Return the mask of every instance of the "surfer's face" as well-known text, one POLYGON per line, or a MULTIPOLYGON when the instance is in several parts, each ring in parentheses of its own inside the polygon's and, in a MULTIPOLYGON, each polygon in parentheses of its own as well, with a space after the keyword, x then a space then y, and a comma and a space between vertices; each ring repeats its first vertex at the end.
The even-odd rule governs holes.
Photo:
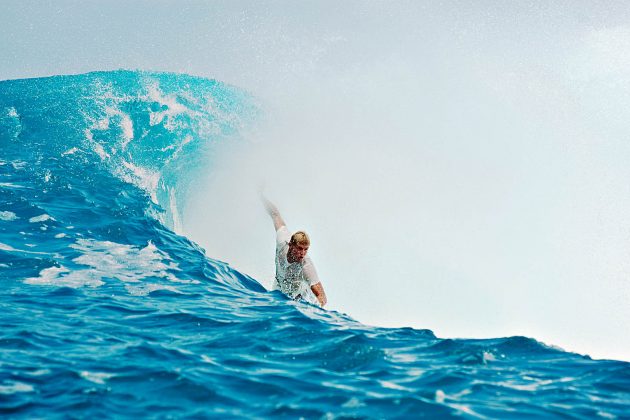
POLYGON ((309 246, 303 244, 295 243, 293 244, 289 244, 288 258, 290 262, 299 262, 303 260, 307 253, 309 246))

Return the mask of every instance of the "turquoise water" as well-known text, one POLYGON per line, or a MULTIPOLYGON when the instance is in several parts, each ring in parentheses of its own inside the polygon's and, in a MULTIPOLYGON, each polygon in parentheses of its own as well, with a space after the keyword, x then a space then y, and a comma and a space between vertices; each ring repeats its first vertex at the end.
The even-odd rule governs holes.
POLYGON ((459 417, 520 418, 528 416, 591 418, 628 418, 630 410, 630 363, 598 360, 548 347, 529 337, 466 340, 439 339, 429 330, 367 327, 345 315, 287 299, 277 292, 268 292, 255 280, 208 256, 198 245, 177 234, 180 210, 193 180, 213 162, 215 145, 239 140, 239 133, 251 127, 261 113, 254 98, 242 90, 211 80, 175 74, 120 71, 0 82, 0 326, 0 414, 12 418, 55 417, 261 417, 350 418, 459 417))

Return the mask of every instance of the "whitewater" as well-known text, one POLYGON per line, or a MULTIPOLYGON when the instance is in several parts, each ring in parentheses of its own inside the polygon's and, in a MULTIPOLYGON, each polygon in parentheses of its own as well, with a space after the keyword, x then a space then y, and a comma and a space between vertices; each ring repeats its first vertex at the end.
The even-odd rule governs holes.
POLYGON ((123 417, 318 418, 409 418, 424 417, 505 418, 540 417, 587 418, 628 418, 630 403, 630 362, 599 360, 546 345, 530 337, 504 337, 492 339, 441 339, 428 329, 382 328, 364 325, 344 314, 293 301, 278 292, 268 292, 259 281, 214 258, 181 233, 181 212, 195 178, 217 162, 216 146, 226 142, 244 142, 241 132, 254 128, 262 112, 254 97, 242 89, 212 80, 180 74, 133 71, 117 71, 0 82, 0 324, 0 414, 12 418, 123 417))

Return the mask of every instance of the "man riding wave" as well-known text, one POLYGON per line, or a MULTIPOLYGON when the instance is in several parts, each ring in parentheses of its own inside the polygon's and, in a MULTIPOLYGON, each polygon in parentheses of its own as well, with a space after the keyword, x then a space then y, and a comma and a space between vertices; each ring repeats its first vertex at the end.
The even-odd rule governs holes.
POLYGON ((306 255, 310 246, 310 239, 304 231, 297 231, 291 235, 276 206, 263 196, 261 196, 266 209, 273 221, 276 232, 276 254, 275 258, 276 270, 276 275, 273 286, 273 290, 279 290, 291 298, 297 300, 301 298, 310 301, 314 300, 310 297, 315 296, 320 306, 324 306, 327 301, 325 292, 311 259, 306 255))

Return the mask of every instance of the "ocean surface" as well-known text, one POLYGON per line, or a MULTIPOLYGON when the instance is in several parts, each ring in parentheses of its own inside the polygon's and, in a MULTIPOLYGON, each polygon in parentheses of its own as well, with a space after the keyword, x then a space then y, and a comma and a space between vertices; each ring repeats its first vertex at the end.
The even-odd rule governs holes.
POLYGON ((593 359, 551 347, 527 337, 505 337, 493 339, 440 339, 429 330, 364 326, 346 315, 287 299, 278 292, 268 292, 255 280, 218 261, 186 237, 179 235, 181 208, 195 178, 217 159, 215 148, 219 143, 243 141, 240 132, 251 129, 261 112, 255 98, 240 89, 211 80, 183 75, 129 71, 117 71, 0 82, 0 417, 11 418, 415 418, 422 417, 491 418, 557 417, 562 418, 630 418, 630 362, 593 359))

